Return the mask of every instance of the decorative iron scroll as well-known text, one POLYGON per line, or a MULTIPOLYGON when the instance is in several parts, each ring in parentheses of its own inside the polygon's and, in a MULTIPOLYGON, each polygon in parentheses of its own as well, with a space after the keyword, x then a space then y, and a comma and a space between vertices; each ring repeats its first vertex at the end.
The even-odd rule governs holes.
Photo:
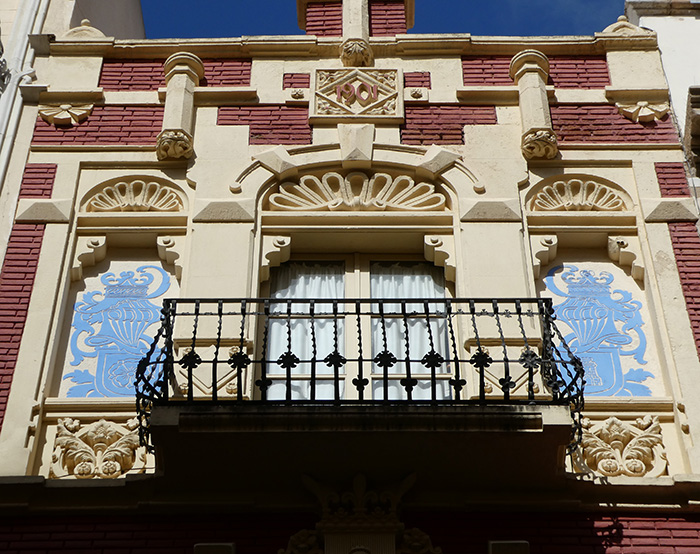
MULTIPOLYGON (((420 299, 248 299, 165 299, 162 324, 147 354, 139 363, 136 375, 136 392, 143 444, 149 441, 150 410, 154 403, 183 402, 219 402, 220 381, 228 378, 233 368, 235 395, 221 398, 233 402, 319 402, 344 404, 346 397, 369 403, 402 402, 424 404, 447 403, 550 404, 570 406, 575 428, 583 403, 583 367, 555 328, 550 298, 501 300, 424 298, 420 299), (345 350, 345 343, 358 345, 353 354, 345 350), (251 349, 247 340, 254 335, 254 344, 251 349)), ((581 437, 577 430, 574 443, 581 437)))
POLYGON ((370 177, 362 172, 352 172, 344 176, 335 172, 328 172, 320 178, 313 175, 302 176, 298 182, 285 182, 279 185, 279 192, 272 194, 269 199, 270 209, 284 211, 425 211, 445 210, 446 197, 441 192, 436 192, 433 184, 423 182, 417 183, 407 175, 393 177, 386 173, 376 173, 370 177))
POLYGON ((628 209, 625 200, 620 193, 610 186, 592 178, 578 178, 564 179, 545 185, 534 195, 529 204, 529 208, 534 211, 623 211, 628 209))
POLYGON ((138 178, 130 180, 125 180, 103 187, 89 198, 86 203, 86 210, 90 212, 151 211, 170 212, 183 210, 183 203, 179 194, 170 186, 157 181, 149 181, 145 179, 138 178))

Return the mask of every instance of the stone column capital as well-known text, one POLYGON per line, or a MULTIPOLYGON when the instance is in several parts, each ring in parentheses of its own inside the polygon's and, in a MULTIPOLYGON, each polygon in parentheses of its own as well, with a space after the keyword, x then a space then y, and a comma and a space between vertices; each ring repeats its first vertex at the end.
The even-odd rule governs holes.
POLYGON ((538 50, 528 49, 520 52, 513 57, 510 64, 509 75, 517 84, 522 76, 527 73, 538 72, 545 83, 549 74, 549 61, 546 55, 538 50))
POLYGON ((188 52, 178 52, 168 57, 164 63, 164 69, 166 85, 171 80, 173 76, 180 74, 185 74, 191 78, 195 85, 198 85, 200 81, 204 76, 204 67, 201 59, 197 56, 188 52))

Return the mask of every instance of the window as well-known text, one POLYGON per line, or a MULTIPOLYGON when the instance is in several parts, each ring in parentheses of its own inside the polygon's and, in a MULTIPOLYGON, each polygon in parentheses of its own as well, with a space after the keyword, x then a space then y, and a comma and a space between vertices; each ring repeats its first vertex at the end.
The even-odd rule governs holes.
POLYGON ((407 398, 409 386, 412 399, 419 400, 444 399, 450 396, 448 363, 449 357, 443 302, 426 302, 445 298, 445 287, 442 269, 425 262, 371 259, 361 254, 330 261, 293 261, 273 270, 270 281, 271 315, 266 333, 266 375, 271 381, 267 394, 268 399, 360 399, 360 388, 365 398, 390 399, 407 398))

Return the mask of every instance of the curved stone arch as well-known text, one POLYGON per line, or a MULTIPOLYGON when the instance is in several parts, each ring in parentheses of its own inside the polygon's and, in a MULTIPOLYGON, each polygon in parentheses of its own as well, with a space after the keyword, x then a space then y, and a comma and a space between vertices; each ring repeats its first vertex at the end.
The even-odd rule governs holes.
POLYGON ((612 213, 617 212, 630 212, 633 208, 633 201, 627 192, 619 185, 607 179, 598 176, 587 174, 559 174, 542 180, 532 187, 525 197, 525 206, 528 211, 542 213, 567 212, 590 212, 595 211, 612 213))
POLYGON ((188 208, 188 197, 181 187, 169 180, 161 177, 145 175, 125 175, 104 181, 90 189, 82 198, 79 205, 82 213, 120 213, 127 212, 142 213, 146 212, 157 213, 166 213, 185 212, 188 208))

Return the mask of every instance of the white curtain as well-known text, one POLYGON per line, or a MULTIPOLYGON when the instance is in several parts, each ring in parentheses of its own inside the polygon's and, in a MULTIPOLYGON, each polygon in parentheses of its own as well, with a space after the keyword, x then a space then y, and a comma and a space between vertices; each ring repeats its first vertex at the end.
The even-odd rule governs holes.
MULTIPOLYGON (((286 375, 286 370, 275 362, 289 350, 297 356, 301 362, 292 370, 292 376, 310 375, 312 366, 309 360, 316 357, 316 375, 322 378, 316 380, 316 399, 333 399, 335 393, 332 379, 326 378, 333 375, 334 369, 321 361, 335 349, 336 332, 339 353, 344 353, 343 319, 333 319, 333 303, 315 303, 313 325, 311 319, 293 314, 309 314, 310 302, 291 302, 291 316, 288 323, 287 315, 288 306, 286 302, 275 303, 271 305, 272 316, 269 323, 267 355, 267 371, 270 376, 286 375), (317 347, 314 357, 314 339, 317 347)), ((342 299, 344 295, 344 264, 340 262, 291 262, 276 268, 271 275, 271 300, 321 299, 342 299)), ((292 379, 292 399, 310 399, 310 381, 306 379, 292 379)), ((286 399, 287 381, 273 379, 273 384, 268 390, 268 399, 286 399)), ((341 381, 340 397, 344 397, 343 382, 341 381)), ((343 310, 342 304, 338 304, 338 312, 343 310)))
MULTIPOLYGON (((401 361, 386 370, 390 375, 407 374, 406 355, 408 345, 408 355, 412 377, 421 374, 430 374, 430 370, 419 361, 431 351, 430 338, 432 334, 432 349, 447 360, 449 347, 446 323, 443 318, 428 318, 425 314, 425 302, 406 303, 405 312, 411 316, 404 320, 400 303, 387 303, 383 305, 384 317, 372 317, 372 348, 373 358, 385 348, 401 361)), ((441 269, 426 263, 388 262, 374 262, 370 268, 371 298, 383 299, 404 298, 428 299, 445 298, 444 276, 441 269)), ((374 363, 373 368, 373 399, 384 399, 385 393, 382 376, 385 369, 374 363)), ((412 399, 432 399, 430 379, 418 379, 418 385, 412 389, 412 399)), ((388 399, 402 399, 408 396, 398 377, 389 380, 387 394, 388 399)), ((450 398, 450 390, 446 380, 438 380, 436 388, 436 399, 450 398)), ((429 303, 428 308, 429 313, 444 312, 444 303, 429 303)), ((449 370, 444 362, 436 368, 436 373, 444 374, 449 370)), ((379 314, 378 305, 373 305, 372 313, 379 314)))

